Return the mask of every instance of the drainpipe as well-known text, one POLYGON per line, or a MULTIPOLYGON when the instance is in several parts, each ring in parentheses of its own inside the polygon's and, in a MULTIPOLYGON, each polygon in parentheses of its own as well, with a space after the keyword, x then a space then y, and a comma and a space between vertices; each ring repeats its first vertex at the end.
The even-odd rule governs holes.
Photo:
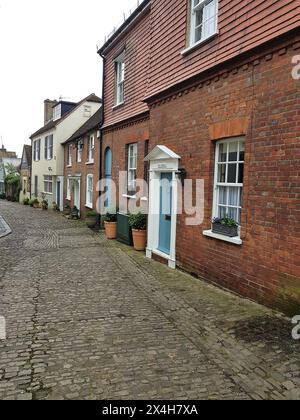
MULTIPOLYGON (((104 113, 105 101, 105 97, 104 93, 105 85, 105 56, 100 52, 98 52, 100 56, 102 59, 103 66, 102 85, 102 109, 101 107, 102 113, 102 124, 100 128, 100 153, 99 174, 99 180, 103 179, 102 178, 103 166, 102 162, 103 160, 103 131, 102 127, 104 124, 104 119, 105 111, 104 113)), ((101 216, 102 215, 98 214, 97 219, 97 226, 100 230, 101 226, 101 216)), ((100 190, 99 193, 99 199, 101 195, 101 194, 100 190)))

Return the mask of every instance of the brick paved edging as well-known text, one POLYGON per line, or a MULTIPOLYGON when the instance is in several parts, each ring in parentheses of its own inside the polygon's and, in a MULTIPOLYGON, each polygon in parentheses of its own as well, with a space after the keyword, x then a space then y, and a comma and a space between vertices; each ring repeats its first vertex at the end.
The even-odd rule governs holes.
POLYGON ((0 238, 4 237, 10 234, 12 231, 8 224, 5 221, 1 215, 0 217, 0 238))

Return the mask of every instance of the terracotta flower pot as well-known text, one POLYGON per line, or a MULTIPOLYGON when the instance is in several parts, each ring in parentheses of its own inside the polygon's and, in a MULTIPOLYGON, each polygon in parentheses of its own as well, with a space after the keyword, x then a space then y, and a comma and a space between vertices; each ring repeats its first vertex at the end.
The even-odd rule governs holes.
POLYGON ((138 251, 144 251, 146 247, 147 241, 147 231, 145 230, 140 230, 132 229, 134 248, 134 249, 138 251))
POLYGON ((91 229, 95 227, 97 223, 97 217, 86 217, 85 221, 86 221, 87 226, 91 229))
POLYGON ((39 209, 40 207, 39 203, 34 203, 33 206, 34 209, 39 209))
POLYGON ((106 238, 109 239, 116 239, 117 237, 117 222, 106 222, 106 221, 104 222, 106 238))

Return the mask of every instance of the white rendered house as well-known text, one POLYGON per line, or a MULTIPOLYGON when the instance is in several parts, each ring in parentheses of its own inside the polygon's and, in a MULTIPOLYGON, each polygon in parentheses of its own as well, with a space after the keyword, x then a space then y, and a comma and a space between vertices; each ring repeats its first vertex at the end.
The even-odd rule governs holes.
POLYGON ((63 210, 64 162, 64 148, 62 144, 92 116, 94 115, 101 106, 101 99, 94 94, 92 94, 78 103, 62 101, 45 101, 44 113, 45 117, 44 126, 30 136, 32 143, 32 165, 31 188, 32 196, 37 197, 40 201, 44 198, 47 200, 50 207, 54 202, 58 205, 61 211, 63 210))

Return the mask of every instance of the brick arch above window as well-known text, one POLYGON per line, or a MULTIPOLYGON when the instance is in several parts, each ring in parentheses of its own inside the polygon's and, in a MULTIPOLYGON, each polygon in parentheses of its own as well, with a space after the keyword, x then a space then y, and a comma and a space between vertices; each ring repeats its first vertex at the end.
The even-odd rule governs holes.
POLYGON ((217 140, 234 137, 239 136, 243 136, 247 134, 248 129, 250 121, 246 116, 245 118, 239 118, 223 121, 210 125, 209 132, 211 140, 217 140))

